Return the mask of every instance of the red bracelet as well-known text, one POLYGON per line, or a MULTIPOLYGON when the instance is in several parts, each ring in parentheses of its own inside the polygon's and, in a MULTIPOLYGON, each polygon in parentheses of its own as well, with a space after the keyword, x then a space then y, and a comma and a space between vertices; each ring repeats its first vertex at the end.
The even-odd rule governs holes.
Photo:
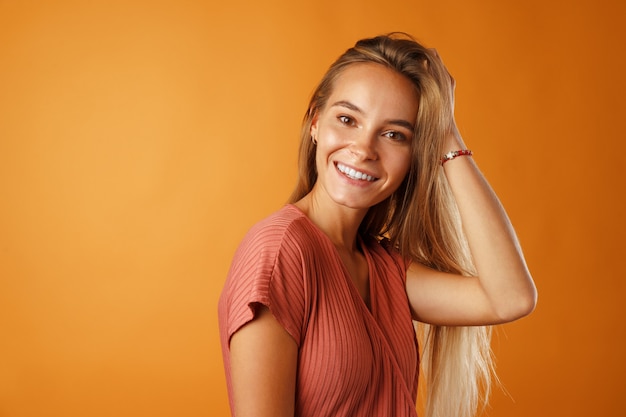
POLYGON ((441 158, 441 165, 445 164, 445 162, 449 161, 459 156, 472 156, 473 154, 471 150, 466 149, 464 150, 450 151, 441 158))

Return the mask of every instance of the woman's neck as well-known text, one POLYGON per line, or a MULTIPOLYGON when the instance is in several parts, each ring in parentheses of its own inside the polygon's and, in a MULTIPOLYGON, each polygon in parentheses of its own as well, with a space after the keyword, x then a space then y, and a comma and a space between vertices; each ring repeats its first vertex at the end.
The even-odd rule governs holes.
POLYGON ((354 209, 340 205, 328 199, 324 199, 316 198, 315 193, 310 193, 294 204, 294 205, 304 213, 318 228, 324 232, 338 249, 354 253, 358 250, 357 245, 357 235, 359 227, 367 211, 363 209, 354 209))

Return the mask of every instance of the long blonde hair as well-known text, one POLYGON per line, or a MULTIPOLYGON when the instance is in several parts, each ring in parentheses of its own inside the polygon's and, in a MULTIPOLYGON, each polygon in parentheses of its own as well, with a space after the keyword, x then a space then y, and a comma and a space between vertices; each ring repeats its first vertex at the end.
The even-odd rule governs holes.
MULTIPOLYGON (((433 50, 427 49, 405 34, 393 34, 360 40, 333 63, 312 95, 302 126, 299 156, 299 180, 289 201, 296 202, 310 192, 317 178, 315 159, 315 145, 311 139, 311 124, 315 115, 326 105, 336 79, 345 68, 358 62, 374 62, 395 70, 413 82, 419 93, 419 105, 412 147, 412 161, 409 172, 400 187, 388 198, 370 209, 360 227, 359 233, 379 237, 387 237, 409 262, 419 262, 437 270, 472 275, 474 270, 456 206, 439 161, 444 151, 443 143, 453 124, 452 95, 449 74, 433 50)), ((422 348, 422 386, 426 385, 425 417, 468 417, 474 415, 480 406, 487 402, 493 370, 490 342, 490 327, 451 327, 421 324, 418 332, 422 348)))

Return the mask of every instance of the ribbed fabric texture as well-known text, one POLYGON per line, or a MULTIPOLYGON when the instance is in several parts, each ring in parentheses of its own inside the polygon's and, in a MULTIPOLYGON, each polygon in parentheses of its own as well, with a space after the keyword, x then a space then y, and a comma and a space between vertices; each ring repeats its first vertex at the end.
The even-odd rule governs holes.
POLYGON ((235 255, 218 307, 222 346, 229 394, 231 389, 229 356, 228 352, 230 338, 239 328, 254 318, 255 305, 265 304, 299 346, 296 397, 296 417, 415 417, 418 370, 418 349, 405 288, 405 267, 400 256, 385 244, 372 239, 361 242, 369 268, 371 310, 367 307, 350 278, 332 242, 295 206, 287 205, 283 209, 254 226, 243 240, 235 255))

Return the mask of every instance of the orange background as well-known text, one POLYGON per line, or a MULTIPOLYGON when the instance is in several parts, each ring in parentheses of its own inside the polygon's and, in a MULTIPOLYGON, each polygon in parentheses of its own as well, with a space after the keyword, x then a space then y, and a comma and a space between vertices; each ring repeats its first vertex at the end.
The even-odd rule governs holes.
POLYGON ((332 60, 359 38, 396 30, 406 31, 439 50, 457 81, 457 117, 464 137, 507 208, 517 230, 541 294, 538 308, 531 317, 499 328, 493 341, 500 375, 508 394, 495 392, 489 416, 621 416, 626 408, 625 376, 624 191, 625 3, 620 1, 503 1, 327 0, 299 4, 286 0, 265 2, 157 1, 0 1, 0 417, 66 416, 229 416, 218 338, 216 304, 234 249, 248 227, 283 204, 294 183, 299 124, 310 92, 332 60))

